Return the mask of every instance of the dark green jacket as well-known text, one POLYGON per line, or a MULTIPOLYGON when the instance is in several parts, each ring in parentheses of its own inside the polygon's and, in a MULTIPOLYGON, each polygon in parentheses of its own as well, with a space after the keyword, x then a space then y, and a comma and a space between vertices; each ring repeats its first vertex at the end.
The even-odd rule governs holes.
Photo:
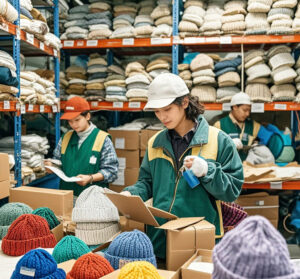
MULTIPOLYGON (((218 129, 209 126, 206 120, 202 116, 198 116, 199 126, 189 146, 181 158, 180 165, 182 165, 185 156, 190 155, 200 155, 208 162, 208 172, 206 176, 199 178, 200 184, 196 188, 191 189, 176 167, 174 155, 171 143, 168 138, 168 130, 164 130, 151 138, 148 143, 148 148, 141 166, 138 180, 136 184, 123 190, 129 190, 133 195, 139 195, 145 201, 153 197, 153 206, 172 213, 180 217, 196 217, 205 216, 206 220, 210 222, 216 226, 216 234, 221 238, 223 234, 223 228, 220 204, 217 200, 232 202, 239 196, 243 182, 243 170, 241 161, 234 145, 230 137, 218 129)), ((153 243, 156 255, 161 258, 165 258, 165 235, 164 231, 148 226, 147 232, 153 243)), ((159 223, 162 224, 167 220, 157 218, 159 223)))
MULTIPOLYGON (((99 172, 100 164, 101 153, 104 141, 107 136, 110 136, 105 132, 101 131, 97 128, 95 128, 78 149, 78 142, 79 138, 76 132, 70 131, 65 134, 62 139, 61 155, 62 169, 65 174, 69 177, 76 176, 79 174, 83 174, 87 175, 92 174, 99 172)), ((73 190, 74 196, 79 196, 81 192, 89 186, 91 186, 91 184, 85 186, 81 186, 76 183, 72 183, 61 180, 60 185, 60 189, 67 190, 73 190)), ((98 185, 104 187, 108 187, 108 183, 98 182, 93 182, 93 185, 98 185)))

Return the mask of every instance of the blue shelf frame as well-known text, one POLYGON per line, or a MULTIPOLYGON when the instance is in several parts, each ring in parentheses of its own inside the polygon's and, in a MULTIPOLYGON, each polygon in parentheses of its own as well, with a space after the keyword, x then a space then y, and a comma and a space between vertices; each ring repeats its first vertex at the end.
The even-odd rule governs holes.
MULTIPOLYGON (((21 148, 22 126, 22 118, 21 114, 16 114, 14 117, 14 146, 15 168, 15 173, 16 187, 22 186, 22 171, 21 148)), ((17 79, 20 81, 20 40, 19 36, 13 36, 13 56, 16 66, 17 79)), ((41 9, 53 9, 54 19, 54 34, 59 38, 59 0, 53 0, 54 6, 52 7, 37 7, 41 9)), ((60 62, 58 57, 54 57, 55 86, 56 90, 56 97, 59 98, 60 96, 59 86, 60 82, 59 80, 60 66, 60 62)), ((60 139, 60 111, 55 114, 55 141, 57 146, 60 139)), ((20 4, 19 0, 14 0, 13 4, 18 13, 18 18, 15 23, 16 26, 20 26, 20 4)), ((17 97, 20 97, 20 82, 19 83, 18 88, 18 92, 17 97)))

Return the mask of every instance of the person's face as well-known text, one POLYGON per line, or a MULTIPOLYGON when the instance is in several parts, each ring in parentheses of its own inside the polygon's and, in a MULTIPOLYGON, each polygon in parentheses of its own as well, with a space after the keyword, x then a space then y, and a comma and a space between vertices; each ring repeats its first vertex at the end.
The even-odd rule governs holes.
POLYGON ((246 119, 250 116, 251 110, 251 105, 241 105, 239 106, 233 106, 232 111, 232 113, 235 119, 239 122, 245 122, 246 119))
POLYGON ((78 132, 82 132, 88 129, 89 125, 90 115, 89 112, 86 116, 80 115, 73 119, 68 121, 69 124, 72 129, 78 133, 78 132))
POLYGON ((182 105, 172 104, 154 111, 156 116, 163 124, 167 129, 175 129, 186 119, 185 110, 187 108, 188 104, 188 98, 184 98, 182 105))

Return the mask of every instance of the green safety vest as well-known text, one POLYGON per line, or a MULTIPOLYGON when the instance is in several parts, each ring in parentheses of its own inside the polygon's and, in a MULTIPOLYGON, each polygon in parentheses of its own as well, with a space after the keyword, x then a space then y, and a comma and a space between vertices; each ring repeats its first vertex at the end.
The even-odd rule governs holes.
MULTIPOLYGON (((61 155, 62 169, 65 174, 69 177, 76 176, 80 174, 87 175, 98 173, 100 169, 100 163, 101 153, 104 142, 106 138, 109 134, 100 130, 96 127, 91 133, 85 140, 78 150, 78 144, 79 138, 76 132, 72 131, 67 132, 62 138, 61 155)), ((83 187, 74 182, 71 183, 61 180, 60 185, 60 189, 67 190, 74 190, 74 196, 79 196, 81 192, 91 185, 91 183, 83 187)), ((104 187, 108 187, 108 183, 98 182, 93 182, 93 185, 98 185, 104 187)))

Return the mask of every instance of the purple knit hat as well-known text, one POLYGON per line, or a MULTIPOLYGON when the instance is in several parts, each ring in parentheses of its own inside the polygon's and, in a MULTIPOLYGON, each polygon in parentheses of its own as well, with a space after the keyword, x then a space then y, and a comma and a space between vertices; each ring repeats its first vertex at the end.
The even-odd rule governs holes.
POLYGON ((213 253, 213 258, 214 268, 212 278, 215 279, 253 279, 257 278, 262 279, 300 279, 300 272, 295 269, 289 258, 289 254, 286 243, 281 235, 268 220, 260 216, 251 216, 242 221, 236 228, 228 232, 220 242, 215 247, 213 253))

